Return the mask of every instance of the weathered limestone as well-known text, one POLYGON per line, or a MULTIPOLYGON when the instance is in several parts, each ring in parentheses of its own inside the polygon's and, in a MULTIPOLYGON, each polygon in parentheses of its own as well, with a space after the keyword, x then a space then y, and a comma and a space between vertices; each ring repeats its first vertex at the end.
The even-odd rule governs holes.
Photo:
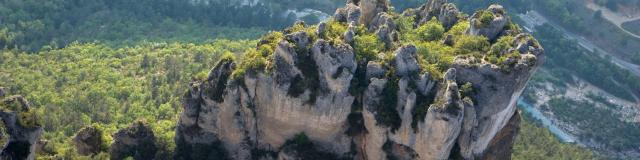
MULTIPOLYGON (((223 60, 213 68, 207 80, 192 83, 184 98, 184 109, 176 131, 177 159, 186 159, 190 157, 225 156, 232 159, 304 159, 303 151, 291 146, 290 140, 303 133, 314 147, 309 153, 347 159, 418 159, 422 160, 458 158, 470 159, 491 157, 499 159, 506 158, 506 152, 498 151, 508 149, 512 140, 516 102, 530 76, 543 60, 543 50, 531 36, 525 34, 517 35, 510 50, 522 54, 507 61, 514 65, 508 70, 473 56, 460 56, 455 58, 452 65, 442 77, 437 77, 422 70, 415 45, 398 43, 397 28, 391 16, 386 11, 387 1, 371 0, 353 1, 337 11, 333 18, 349 25, 342 37, 345 43, 330 42, 304 32, 287 33, 275 48, 267 71, 248 70, 240 79, 230 79, 236 65, 232 60, 223 60), (357 62, 353 46, 357 25, 364 25, 365 30, 376 35, 392 53, 384 53, 378 61, 357 62), (458 87, 468 83, 474 92, 462 94, 458 87)), ((461 18, 456 7, 445 0, 433 0, 419 10, 408 14, 420 14, 416 24, 425 19, 437 17, 448 29, 461 18)), ((496 33, 486 28, 475 28, 477 35, 487 35, 493 38, 503 35, 504 24, 496 33)), ((448 35, 442 43, 453 46, 454 36, 448 35)), ((500 7, 493 6, 488 10, 495 14, 503 14, 500 7)), ((317 33, 325 32, 326 24, 320 23, 317 33)), ((497 19, 492 15, 492 22, 497 19)))

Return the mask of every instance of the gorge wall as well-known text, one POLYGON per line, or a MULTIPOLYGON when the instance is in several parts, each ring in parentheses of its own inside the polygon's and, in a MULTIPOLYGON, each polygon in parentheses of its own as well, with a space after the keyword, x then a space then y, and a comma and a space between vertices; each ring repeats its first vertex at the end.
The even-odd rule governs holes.
MULTIPOLYGON (((516 102, 533 72, 543 62, 543 49, 534 38, 511 26, 510 21, 502 7, 495 5, 467 17, 457 11, 456 6, 443 0, 432 0, 420 8, 408 10, 401 14, 393 13, 385 0, 351 0, 345 7, 337 10, 331 21, 314 26, 297 25, 304 29, 293 28, 284 31, 281 39, 266 37, 257 45, 258 57, 264 56, 266 63, 254 68, 244 67, 262 63, 246 64, 248 55, 244 55, 244 62, 237 62, 231 58, 225 58, 216 65, 205 80, 193 82, 184 97, 184 110, 180 117, 176 133, 176 159, 269 159, 457 159, 508 159, 519 119, 516 113, 516 102), (426 69, 419 50, 424 49, 403 40, 401 35, 405 35, 397 21, 398 17, 412 17, 413 26, 418 27, 435 18, 447 31, 459 23, 468 23, 469 27, 463 35, 483 37, 491 44, 492 53, 456 54, 450 65, 442 69, 442 73, 430 72, 426 69), (372 33, 382 44, 384 49, 372 57, 364 58, 354 41, 368 33, 372 33), (505 35, 511 37, 502 48, 496 46, 505 35), (347 29, 336 35, 334 24, 341 25, 347 29)), ((437 44, 451 47, 463 42, 456 35, 448 34, 437 44)))

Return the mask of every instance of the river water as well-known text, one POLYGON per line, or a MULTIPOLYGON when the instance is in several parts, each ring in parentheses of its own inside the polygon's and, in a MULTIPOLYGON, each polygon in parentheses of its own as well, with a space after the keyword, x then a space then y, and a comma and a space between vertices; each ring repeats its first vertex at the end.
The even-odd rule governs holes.
POLYGON ((522 99, 521 97, 518 101, 518 104, 522 110, 531 115, 536 119, 542 122, 543 126, 547 128, 563 142, 573 143, 576 142, 575 138, 561 129, 545 116, 536 108, 522 99))

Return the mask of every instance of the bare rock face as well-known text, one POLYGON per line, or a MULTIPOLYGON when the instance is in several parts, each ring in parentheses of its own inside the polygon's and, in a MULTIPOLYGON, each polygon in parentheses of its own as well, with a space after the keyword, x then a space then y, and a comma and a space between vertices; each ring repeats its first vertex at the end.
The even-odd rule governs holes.
POLYGON ((17 95, 15 96, 10 96, 1 101, 0 102, 0 116, 9 135, 8 140, 0 154, 0 159, 17 160, 29 159, 30 160, 35 159, 36 144, 39 140, 43 130, 37 121, 37 115, 33 112, 29 103, 21 96, 17 95))
POLYGON ((519 132, 520 114, 516 112, 512 117, 507 124, 495 137, 490 143, 489 147, 483 159, 490 160, 497 160, 510 159, 511 157, 512 150, 517 133, 519 132))
MULTIPOLYGON (((336 12, 335 19, 350 25, 342 37, 347 43, 329 41, 305 32, 288 32, 275 47, 266 70, 248 70, 238 79, 231 77, 236 67, 234 60, 221 60, 211 71, 208 80, 192 83, 184 98, 184 109, 176 130, 176 159, 205 159, 209 157, 219 157, 223 159, 315 159, 394 159, 416 159, 423 160, 459 158, 467 159, 504 158, 513 134, 509 129, 516 110, 515 104, 530 76, 543 60, 543 50, 531 36, 523 34, 515 37, 511 50, 521 54, 511 58, 508 69, 473 56, 458 56, 444 74, 426 72, 420 63, 416 47, 410 44, 399 45, 393 37, 397 29, 388 13, 375 11, 381 3, 375 0, 354 1, 336 12), (384 42, 387 35, 390 43, 388 53, 379 54, 380 60, 358 62, 351 41, 355 35, 356 23, 364 24, 369 33, 374 33, 384 42), (371 13, 376 13, 366 23, 347 20, 349 10, 362 10, 362 18, 371 13)), ((431 1, 425 8, 438 8, 437 12, 428 13, 433 17, 452 22, 455 8, 444 1, 431 1)), ((318 33, 322 33, 325 27, 318 26, 318 33)))
POLYGON ((333 16, 336 21, 348 23, 354 22, 357 24, 359 24, 360 20, 361 15, 362 17, 362 12, 361 8, 356 4, 358 3, 347 3, 347 5, 345 7, 337 9, 333 16))
POLYGON ((386 0, 361 0, 360 2, 360 6, 362 14, 360 18, 360 24, 364 24, 365 26, 369 26, 375 17, 380 13, 387 12, 389 9, 389 2, 386 0))
POLYGON ((495 40, 499 34, 503 31, 509 20, 506 15, 506 12, 502 6, 498 5, 492 5, 486 10, 480 11, 471 16, 470 21, 471 24, 469 29, 467 32, 471 35, 485 36, 491 40, 495 40))
POLYGON ((137 160, 148 159, 154 159, 157 149, 155 142, 155 137, 151 129, 147 125, 146 123, 138 121, 133 123, 132 125, 126 128, 120 130, 113 135, 114 142, 110 148, 109 153, 112 159, 123 159, 129 157, 137 160))
POLYGON ((443 27, 448 30, 456 24, 460 19, 464 18, 461 13, 458 9, 455 4, 451 3, 447 3, 447 0, 429 0, 429 2, 421 7, 414 11, 410 10, 404 13, 407 16, 416 16, 418 26, 419 25, 425 24, 433 18, 435 18, 442 23, 443 27))
POLYGON ((97 128, 92 126, 91 126, 83 128, 79 131, 73 139, 73 144, 75 145, 76 149, 80 155, 88 156, 93 155, 95 155, 103 151, 106 151, 106 147, 102 147, 105 145, 102 138, 103 134, 104 133, 97 128))
POLYGON ((460 13, 456 6, 454 4, 450 3, 445 3, 441 8, 440 14, 438 15, 438 19, 443 25, 447 31, 449 29, 458 22, 460 13))

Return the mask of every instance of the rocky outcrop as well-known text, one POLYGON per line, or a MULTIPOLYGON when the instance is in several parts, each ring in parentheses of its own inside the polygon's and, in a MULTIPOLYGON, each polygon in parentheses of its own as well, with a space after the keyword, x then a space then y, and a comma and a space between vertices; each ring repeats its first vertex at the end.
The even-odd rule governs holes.
POLYGON ((358 3, 347 3, 347 5, 345 7, 337 9, 333 16, 336 21, 348 23, 354 22, 357 24, 359 24, 362 13, 361 8, 356 4, 358 3))
MULTIPOLYGON (((232 159, 314 159, 306 156, 316 155, 333 159, 448 159, 454 157, 466 159, 482 159, 486 157, 504 158, 505 152, 495 150, 509 148, 509 136, 513 134, 508 128, 513 125, 510 121, 516 112, 515 103, 532 73, 542 62, 543 50, 532 37, 524 34, 516 36, 510 50, 521 55, 510 57, 509 69, 475 56, 457 56, 445 73, 432 73, 425 70, 416 47, 410 44, 397 43, 393 36, 397 30, 393 20, 388 13, 366 10, 379 1, 355 1, 336 12, 335 20, 343 23, 346 29, 340 38, 347 43, 331 41, 304 31, 288 31, 282 40, 274 44, 266 69, 248 69, 239 79, 231 76, 241 65, 230 59, 221 60, 211 71, 207 80, 192 83, 184 98, 184 109, 176 130, 176 159, 194 159, 211 156, 232 159), (352 46, 356 23, 364 23, 347 20, 348 12, 360 7, 363 18, 370 13, 376 13, 363 29, 383 40, 388 36, 390 44, 386 53, 381 53, 375 61, 359 61, 352 46)), ((428 14, 434 17, 449 17, 455 8, 442 1, 431 1, 425 8, 449 8, 428 14)), ((319 24, 318 33, 325 33, 326 26, 319 24)))
POLYGON ((126 128, 120 130, 113 135, 113 139, 114 141, 109 150, 110 158, 116 160, 124 159, 130 157, 136 160, 150 159, 154 159, 157 149, 155 142, 155 137, 152 131, 149 127, 145 122, 137 121, 130 126, 126 128))
POLYGON ((389 2, 386 0, 361 0, 359 4, 359 5, 361 9, 362 15, 360 18, 360 24, 362 24, 369 27, 374 18, 380 14, 381 13, 387 12, 389 9, 389 2))
MULTIPOLYGON (((15 160, 22 160, 27 159, 31 160, 35 159, 36 144, 39 140, 43 130, 37 120, 37 116, 26 99, 21 96, 18 95, 14 96, 9 96, 0 102, 0 117, 9 136, 5 145, 0 154, 0 159, 15 160)), ((3 89, 0 89, 3 93, 0 98, 5 97, 3 89)))
POLYGON ((467 32, 471 35, 485 36, 491 40, 495 40, 500 33, 502 32, 509 21, 505 10, 502 6, 498 5, 492 5, 486 10, 479 11, 472 15, 470 19, 470 26, 467 32))
POLYGON ((418 24, 421 25, 426 23, 433 18, 435 18, 440 21, 447 30, 457 23, 462 17, 458 9, 455 4, 451 3, 447 3, 447 0, 430 0, 428 3, 422 6, 416 11, 409 13, 405 13, 407 14, 416 16, 418 24))
POLYGON ((94 126, 90 126, 84 128, 80 130, 72 140, 78 153, 81 155, 86 156, 95 155, 101 152, 106 151, 106 147, 102 138, 103 138, 103 132, 96 127, 94 126))

